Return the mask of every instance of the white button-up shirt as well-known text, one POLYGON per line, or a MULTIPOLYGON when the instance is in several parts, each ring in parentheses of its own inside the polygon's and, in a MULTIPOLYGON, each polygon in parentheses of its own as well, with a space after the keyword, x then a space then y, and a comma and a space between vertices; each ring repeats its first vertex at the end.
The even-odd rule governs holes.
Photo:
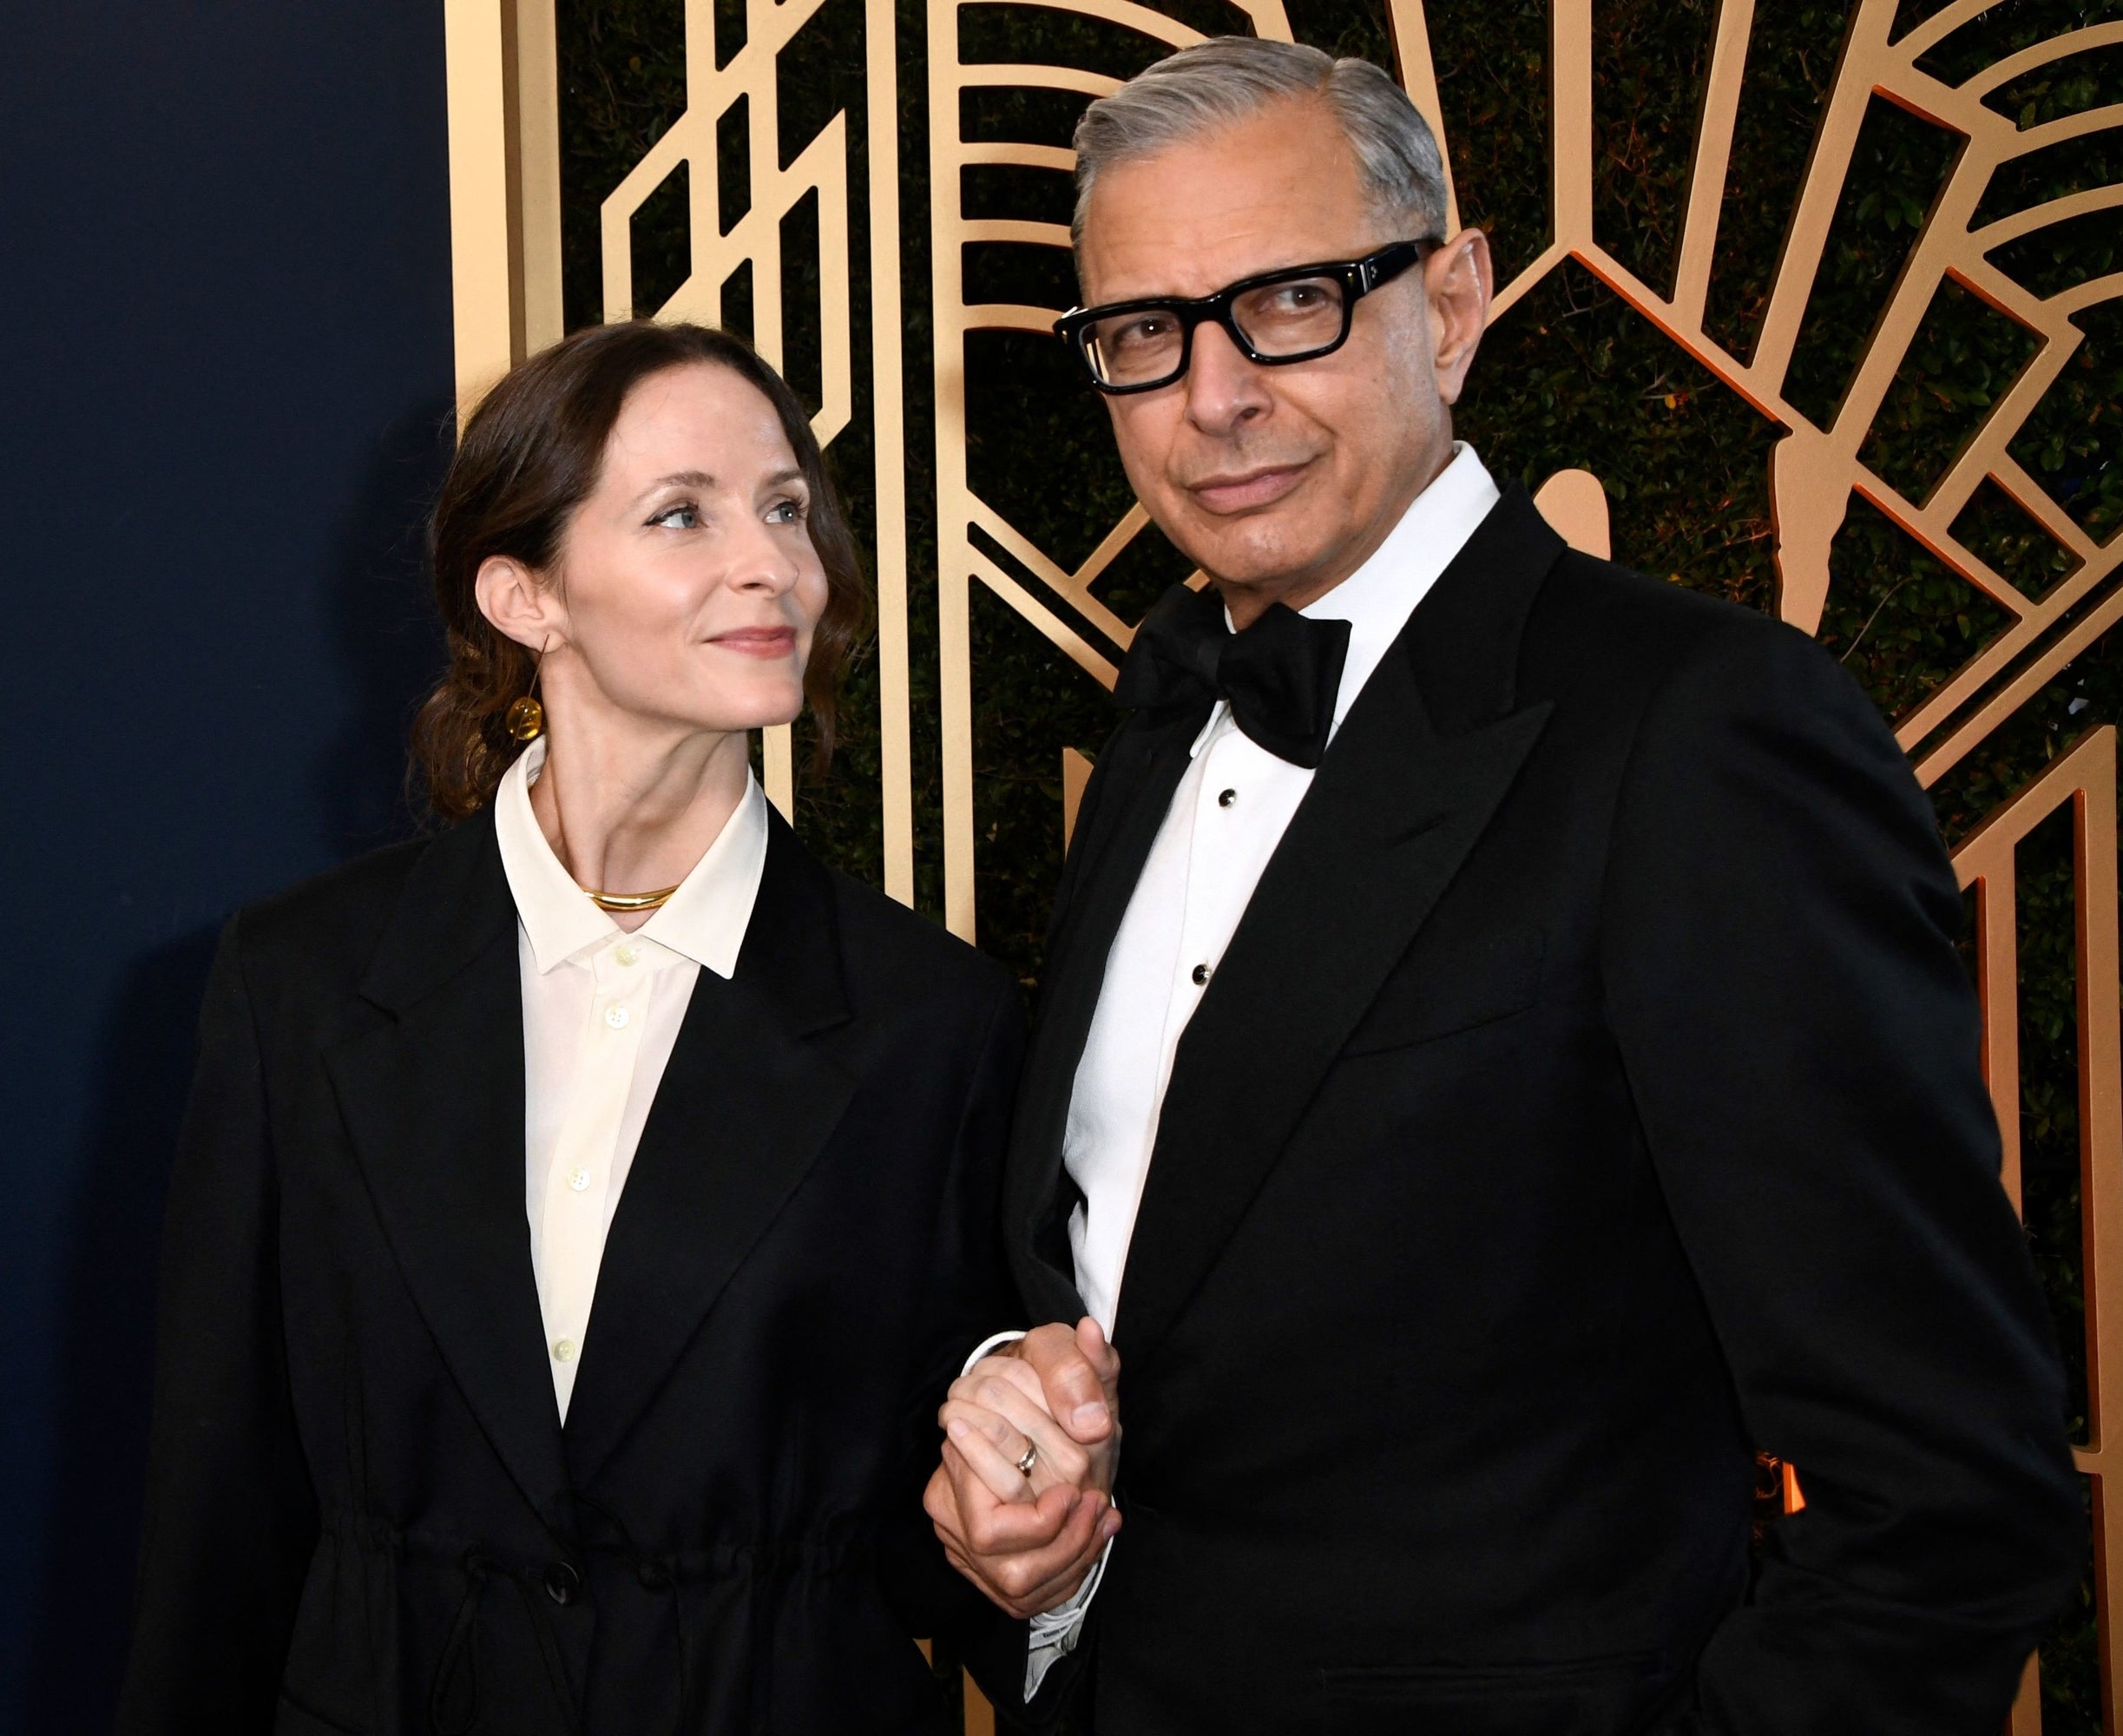
POLYGON ((495 799, 496 836, 517 917, 525 1063, 526 1207, 534 1266, 557 1405, 565 1421, 609 1226, 700 969, 732 976, 751 916, 766 858, 767 821, 764 794, 753 779, 713 843, 664 905, 633 934, 623 930, 576 885, 548 843, 532 810, 529 791, 545 764, 546 741, 536 740, 506 773, 495 799))
MULTIPOLYGON (((1063 1162, 1085 1198, 1069 1224, 1077 1284, 1088 1312, 1111 1332, 1127 1255, 1175 1050, 1268 863, 1316 773, 1272 755, 1242 733, 1219 701, 1197 740, 1112 946, 1099 1001, 1075 1076, 1064 1138, 1063 1162)), ((1351 630, 1332 718, 1336 731, 1422 599, 1497 501, 1498 489, 1471 449, 1460 444, 1449 464, 1412 504, 1372 556, 1349 578, 1300 612, 1311 618, 1348 621, 1351 630)))
MULTIPOLYGON (((1315 772, 1279 759, 1244 735, 1219 700, 1191 749, 1192 762, 1174 792, 1109 952, 1101 994, 1073 1084, 1062 1161, 1083 1196, 1068 1225, 1077 1286, 1088 1310, 1110 1334, 1175 1049, 1315 772)), ((1336 731, 1423 598, 1499 500, 1499 489, 1470 447, 1456 443, 1453 459, 1414 502, 1374 554, 1352 575, 1300 611, 1310 618, 1348 621, 1351 629, 1332 719, 1336 731)), ((1032 1621, 1025 1693, 1029 1700, 1053 1661, 1074 1647, 1104 1568, 1103 1557, 1069 1602, 1032 1621)))

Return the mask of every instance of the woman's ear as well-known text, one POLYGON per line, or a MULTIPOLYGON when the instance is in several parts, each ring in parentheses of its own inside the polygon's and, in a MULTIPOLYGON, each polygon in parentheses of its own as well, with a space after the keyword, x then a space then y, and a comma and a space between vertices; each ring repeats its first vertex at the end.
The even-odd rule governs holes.
POLYGON ((564 636, 564 609, 554 589, 541 583, 535 574, 522 562, 509 556, 490 556, 483 560, 475 578, 475 595, 481 612, 499 633, 537 652, 564 636))

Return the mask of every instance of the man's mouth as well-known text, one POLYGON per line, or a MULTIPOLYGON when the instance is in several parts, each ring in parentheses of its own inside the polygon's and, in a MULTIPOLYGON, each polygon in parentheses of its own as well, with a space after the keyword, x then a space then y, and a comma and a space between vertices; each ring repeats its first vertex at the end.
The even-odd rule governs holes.
POLYGON ((1213 476, 1186 485, 1188 492, 1209 511, 1226 515, 1270 505, 1295 489, 1307 465, 1304 463, 1259 466, 1213 476))

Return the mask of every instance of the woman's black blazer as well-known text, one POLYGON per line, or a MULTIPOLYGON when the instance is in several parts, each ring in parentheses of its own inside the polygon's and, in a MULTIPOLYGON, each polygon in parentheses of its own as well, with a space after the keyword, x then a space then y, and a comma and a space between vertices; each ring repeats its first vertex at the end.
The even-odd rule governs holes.
POLYGON ((944 1709, 913 1637, 938 1631, 1022 1662, 1022 1645, 948 1568, 918 1503, 938 1446, 934 1411, 970 1344, 1016 1316, 997 1236, 996 1180, 1023 1030, 1019 990, 1002 969, 875 891, 824 868, 774 819, 761 887, 733 979, 701 971, 611 1228, 566 1426, 558 1420, 531 1265, 525 1202, 523 1047, 516 919, 489 814, 438 837, 379 852, 240 914, 224 936, 202 1014, 201 1056, 169 1199, 145 1537, 121 1731, 525 1736, 942 1729, 944 1709))

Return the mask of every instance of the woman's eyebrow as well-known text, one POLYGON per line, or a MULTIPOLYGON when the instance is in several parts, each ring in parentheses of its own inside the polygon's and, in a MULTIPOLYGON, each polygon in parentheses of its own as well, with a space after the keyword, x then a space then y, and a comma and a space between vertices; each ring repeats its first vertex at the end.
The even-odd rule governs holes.
POLYGON ((710 491, 716 487, 716 478, 710 473, 698 470, 686 470, 659 477, 635 497, 639 500, 661 489, 672 486, 689 487, 710 491))

